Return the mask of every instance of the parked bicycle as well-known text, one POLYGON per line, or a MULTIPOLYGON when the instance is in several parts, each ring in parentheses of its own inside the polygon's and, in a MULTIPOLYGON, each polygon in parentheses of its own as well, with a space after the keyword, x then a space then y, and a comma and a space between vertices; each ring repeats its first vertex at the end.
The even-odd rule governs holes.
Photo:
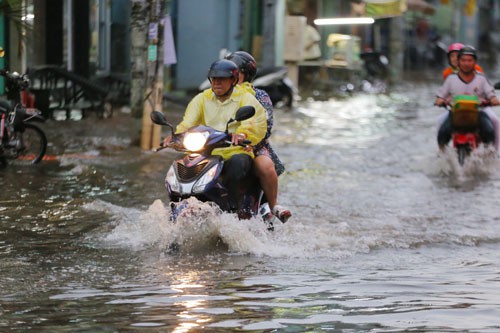
POLYGON ((47 141, 45 133, 36 125, 31 122, 35 120, 44 120, 39 110, 32 108, 26 108, 21 102, 21 92, 27 90, 29 86, 29 82, 25 75, 21 75, 16 72, 11 73, 4 70, 0 70, 0 75, 5 77, 6 81, 6 99, 0 99, 0 168, 5 167, 9 160, 16 160, 16 164, 36 164, 40 162, 45 154, 47 146, 47 141))

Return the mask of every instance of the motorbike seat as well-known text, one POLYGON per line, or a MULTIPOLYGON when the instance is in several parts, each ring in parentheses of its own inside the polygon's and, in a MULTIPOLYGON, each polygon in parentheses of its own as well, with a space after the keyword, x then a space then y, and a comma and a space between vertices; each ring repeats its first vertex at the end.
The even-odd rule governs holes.
POLYGON ((11 108, 11 104, 9 102, 4 100, 0 100, 0 113, 7 113, 10 108, 11 108))
POLYGON ((287 69, 287 67, 282 66, 280 67, 268 67, 258 68, 257 70, 256 77, 261 77, 270 74, 278 72, 282 70, 287 69))

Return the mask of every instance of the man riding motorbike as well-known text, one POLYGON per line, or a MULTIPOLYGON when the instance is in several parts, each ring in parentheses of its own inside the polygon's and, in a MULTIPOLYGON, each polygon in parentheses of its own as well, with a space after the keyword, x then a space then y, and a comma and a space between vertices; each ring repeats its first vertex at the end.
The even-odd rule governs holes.
MULTIPOLYGON (((228 120, 234 117, 239 107, 250 105, 255 108, 255 115, 250 119, 240 122, 236 122, 230 125, 233 146, 214 149, 212 154, 221 156, 225 159, 224 168, 224 186, 228 189, 230 206, 232 211, 237 211, 239 197, 238 188, 240 182, 250 172, 254 155, 252 150, 246 150, 240 145, 247 139, 254 145, 258 143, 264 138, 267 128, 267 123, 265 110, 261 104, 256 100, 254 96, 238 85, 238 67, 231 61, 224 59, 212 63, 208 72, 208 78, 212 87, 200 93, 191 100, 187 107, 182 121, 176 128, 175 134, 182 133, 195 125, 205 125, 220 131, 225 131, 228 120)), ((164 139, 163 146, 168 145, 172 139, 171 135, 164 139)))
POLYGON ((272 213, 283 222, 286 222, 292 215, 290 211, 284 207, 277 204, 278 190, 278 175, 284 172, 284 165, 272 148, 268 139, 271 134, 273 123, 273 106, 269 95, 263 90, 255 88, 251 83, 255 77, 257 71, 255 59, 249 53, 242 51, 237 51, 226 56, 226 59, 233 61, 238 66, 239 72, 239 84, 247 91, 254 95, 266 110, 267 122, 267 132, 265 138, 254 147, 255 158, 253 162, 256 175, 259 179, 262 188, 265 194, 272 213))
MULTIPOLYGON (((450 74, 438 91, 435 105, 442 106, 449 104, 456 95, 475 95, 486 104, 495 105, 500 105, 499 101, 495 94, 495 91, 485 76, 481 73, 476 72, 475 67, 477 60, 477 54, 475 48, 471 46, 464 46, 458 53, 458 73, 450 74)), ((498 135, 495 135, 495 127, 491 117, 495 115, 490 108, 484 108, 479 114, 479 134, 483 143, 486 144, 497 142, 498 135)), ((448 116, 440 126, 438 134, 438 144, 441 150, 444 150, 452 135, 452 127, 451 116, 449 113, 448 116)), ((498 149, 497 143, 496 148, 498 149)))

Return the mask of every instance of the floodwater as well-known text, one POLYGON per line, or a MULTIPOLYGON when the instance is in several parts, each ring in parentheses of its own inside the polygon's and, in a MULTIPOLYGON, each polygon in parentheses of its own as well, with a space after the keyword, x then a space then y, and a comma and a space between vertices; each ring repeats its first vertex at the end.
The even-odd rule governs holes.
MULTIPOLYGON (((0 332, 323 332, 500 332, 500 162, 491 151, 480 149, 461 169, 452 152, 440 155, 435 143, 436 119, 441 112, 431 105, 438 82, 425 79, 406 81, 384 94, 357 93, 349 98, 303 100, 293 110, 277 110, 272 144, 287 165, 287 172, 280 177, 280 202, 293 210, 294 216, 287 224, 277 224, 274 232, 268 232, 261 220, 241 221, 200 204, 200 210, 173 225, 169 223, 168 203, 163 183, 164 175, 175 153, 167 152, 141 152, 130 138, 135 137, 141 124, 118 112, 112 119, 59 122, 50 121, 42 125, 47 132, 52 159, 34 167, 11 166, 0 172, 0 332), (170 254, 166 249, 173 240, 181 244, 180 253, 170 254)), ((167 106, 166 115, 177 121, 179 116, 167 106)))

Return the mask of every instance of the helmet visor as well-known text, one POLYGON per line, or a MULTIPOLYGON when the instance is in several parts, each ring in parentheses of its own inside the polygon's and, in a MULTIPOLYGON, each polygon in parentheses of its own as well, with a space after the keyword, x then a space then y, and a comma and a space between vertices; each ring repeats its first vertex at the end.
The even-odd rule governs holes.
POLYGON ((208 77, 212 78, 217 77, 225 77, 225 78, 234 76, 233 72, 225 70, 217 69, 211 69, 208 73, 208 77))

